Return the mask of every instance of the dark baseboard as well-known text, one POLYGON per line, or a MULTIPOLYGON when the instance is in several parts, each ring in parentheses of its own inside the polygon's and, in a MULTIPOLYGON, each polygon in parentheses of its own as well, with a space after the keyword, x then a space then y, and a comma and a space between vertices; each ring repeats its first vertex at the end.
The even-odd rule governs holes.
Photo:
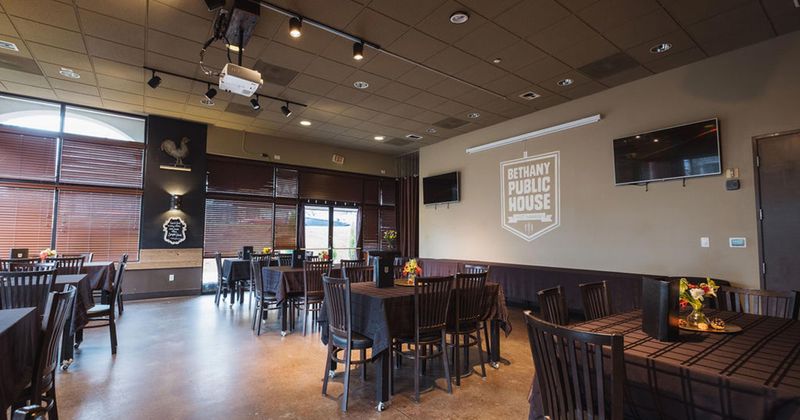
POLYGON ((165 291, 149 292, 139 293, 123 294, 121 298, 125 301, 129 301, 160 298, 171 297, 198 296, 201 294, 199 289, 192 289, 190 290, 183 290, 165 291))

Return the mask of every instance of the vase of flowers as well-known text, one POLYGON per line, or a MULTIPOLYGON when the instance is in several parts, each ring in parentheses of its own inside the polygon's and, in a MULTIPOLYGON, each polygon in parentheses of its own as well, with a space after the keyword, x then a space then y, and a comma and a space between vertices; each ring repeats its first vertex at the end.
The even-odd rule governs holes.
POLYGON ((719 287, 709 277, 705 282, 698 284, 691 283, 685 278, 680 279, 679 297, 680 307, 683 309, 690 305, 692 310, 685 320, 687 327, 705 330, 709 328, 709 322, 703 311, 704 302, 706 297, 716 297, 716 292, 719 287))
POLYGON ((262 250, 262 254, 270 254, 271 250, 271 248, 269 247, 263 247, 262 250))
POLYGON ((45 262, 47 258, 52 257, 56 257, 58 253, 54 250, 50 250, 52 249, 48 248, 41 251, 40 251, 39 255, 41 262, 45 262))
POLYGON ((323 261, 328 261, 330 257, 330 256, 327 250, 323 250, 325 251, 321 251, 320 255, 320 259, 323 261))
POLYGON ((422 268, 418 264, 416 259, 412 259, 405 263, 402 273, 407 279, 408 284, 413 284, 416 277, 417 276, 422 274, 422 268))
POLYGON ((395 230, 386 230, 383 234, 383 238, 387 243, 389 250, 393 250, 396 249, 396 243, 398 235, 397 231, 395 230))

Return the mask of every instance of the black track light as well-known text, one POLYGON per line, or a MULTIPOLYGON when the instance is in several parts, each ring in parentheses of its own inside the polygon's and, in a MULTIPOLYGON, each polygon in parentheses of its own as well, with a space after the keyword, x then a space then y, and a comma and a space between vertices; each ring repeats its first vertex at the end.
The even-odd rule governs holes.
POLYGON ((217 90, 209 85, 209 89, 207 91, 204 96, 205 98, 206 99, 210 101, 216 96, 217 92, 217 90))
POLYGON ((153 89, 155 89, 160 86, 162 79, 158 76, 156 74, 153 70, 152 77, 148 80, 147 84, 153 89))
POLYGON ((364 43, 362 42, 357 42, 353 44, 353 58, 358 61, 362 60, 364 57, 363 53, 364 51, 364 43))
POLYGON ((254 110, 260 110, 261 108, 261 106, 258 100, 258 96, 256 94, 256 97, 250 100, 251 105, 254 110))
POLYGON ((289 29, 290 27, 289 33, 291 37, 295 38, 299 38, 302 34, 301 29, 302 25, 302 21, 298 18, 296 17, 292 17, 289 22, 289 29))
POLYGON ((284 115, 284 116, 288 118, 289 117, 292 115, 292 111, 289 108, 288 103, 285 104, 285 105, 281 107, 281 111, 284 115))

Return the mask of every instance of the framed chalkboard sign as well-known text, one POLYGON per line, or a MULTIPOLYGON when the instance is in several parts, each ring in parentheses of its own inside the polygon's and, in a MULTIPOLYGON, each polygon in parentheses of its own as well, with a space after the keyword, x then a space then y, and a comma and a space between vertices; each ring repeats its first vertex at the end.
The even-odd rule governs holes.
POLYGON ((170 217, 163 225, 164 241, 172 245, 177 245, 186 240, 186 234, 187 224, 179 217, 170 217))

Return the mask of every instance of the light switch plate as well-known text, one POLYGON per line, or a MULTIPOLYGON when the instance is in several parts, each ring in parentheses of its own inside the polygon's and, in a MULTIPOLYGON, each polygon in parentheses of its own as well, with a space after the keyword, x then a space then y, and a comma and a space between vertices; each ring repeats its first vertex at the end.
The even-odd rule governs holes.
POLYGON ((742 237, 730 237, 729 240, 729 246, 732 248, 746 248, 746 238, 742 237))
POLYGON ((169 277, 169 281, 172 282, 175 280, 175 276, 174 274, 170 274, 169 277))
POLYGON ((709 248, 710 246, 710 238, 708 237, 701 237, 700 240, 700 246, 704 248, 709 248))

